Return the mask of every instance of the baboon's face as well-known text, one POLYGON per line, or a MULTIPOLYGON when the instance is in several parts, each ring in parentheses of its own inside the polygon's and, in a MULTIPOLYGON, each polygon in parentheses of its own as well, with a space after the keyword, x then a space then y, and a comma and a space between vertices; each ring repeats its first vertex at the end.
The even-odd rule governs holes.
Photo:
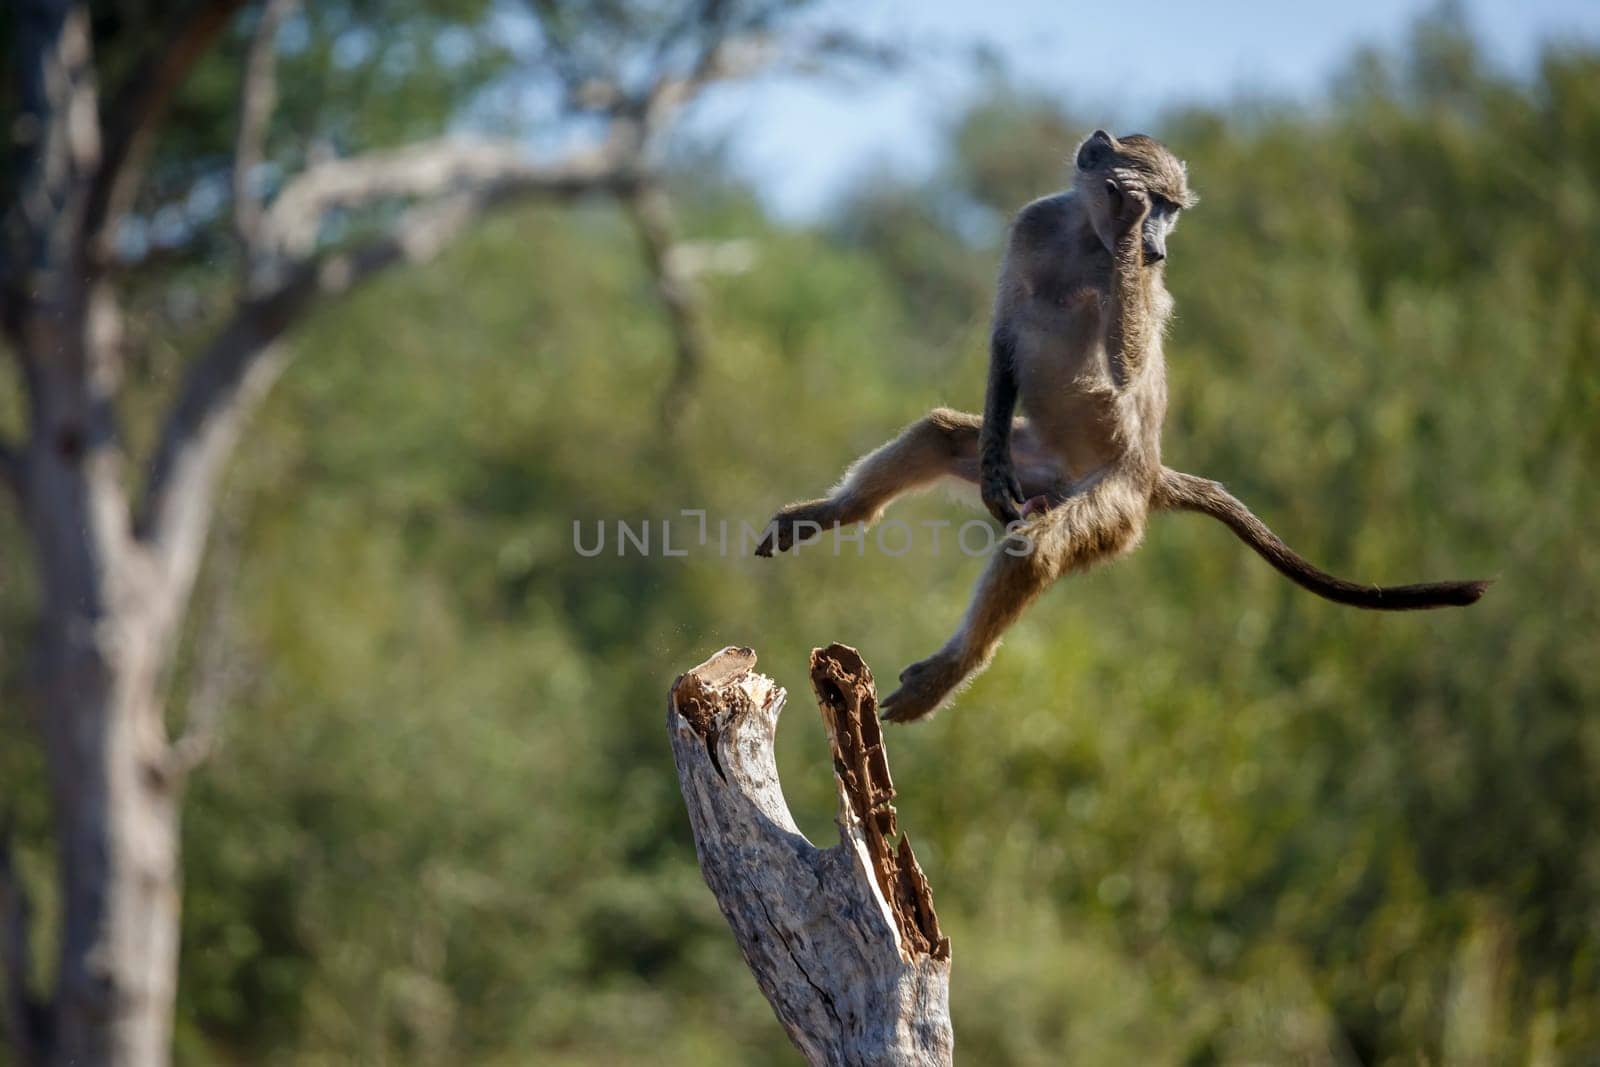
POLYGON ((1085 204, 1094 230, 1109 252, 1117 236, 1111 205, 1112 194, 1107 187, 1108 179, 1120 188, 1142 190, 1150 199, 1150 209, 1140 226, 1145 263, 1158 263, 1167 255, 1167 242, 1183 210, 1197 202, 1187 186, 1186 167, 1163 144, 1139 133, 1117 139, 1099 129, 1080 146, 1077 156, 1077 192, 1085 204))

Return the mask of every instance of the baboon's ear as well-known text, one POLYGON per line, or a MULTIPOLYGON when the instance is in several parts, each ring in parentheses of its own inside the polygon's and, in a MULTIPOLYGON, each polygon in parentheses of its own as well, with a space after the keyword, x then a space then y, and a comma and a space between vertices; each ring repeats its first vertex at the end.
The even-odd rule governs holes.
POLYGON ((1115 141, 1105 130, 1096 130, 1080 147, 1077 156, 1076 164, 1079 170, 1090 171, 1103 165, 1115 149, 1115 141))

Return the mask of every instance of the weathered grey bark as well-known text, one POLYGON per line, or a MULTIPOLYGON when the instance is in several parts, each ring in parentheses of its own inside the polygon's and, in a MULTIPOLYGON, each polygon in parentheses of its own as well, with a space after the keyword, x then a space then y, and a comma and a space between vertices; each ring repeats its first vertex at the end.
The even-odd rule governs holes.
POLYGON ((837 644, 812 653, 811 676, 832 748, 839 799, 839 844, 818 850, 799 832, 783 797, 774 759, 775 732, 786 693, 754 670, 755 654, 748 648, 728 648, 677 679, 669 699, 668 730, 702 870, 759 985, 794 1044, 814 1065, 943 1065, 952 1061, 953 1040, 948 1008, 949 944, 940 931, 928 887, 906 838, 898 836, 892 799, 894 792, 881 742, 872 676, 856 650, 837 644))

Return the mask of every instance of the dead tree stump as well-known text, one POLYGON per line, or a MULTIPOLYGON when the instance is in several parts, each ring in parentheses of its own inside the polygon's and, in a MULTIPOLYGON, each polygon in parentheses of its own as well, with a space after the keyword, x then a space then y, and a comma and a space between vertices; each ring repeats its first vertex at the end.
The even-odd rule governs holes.
POLYGON ((883 753, 872 675, 856 650, 837 644, 812 652, 811 677, 831 744, 839 799, 839 844, 817 849, 799 832, 782 795, 774 758, 775 731, 786 692, 753 670, 756 656, 749 648, 727 648, 676 680, 669 699, 668 728, 701 868, 758 984, 793 1042, 812 1065, 949 1065, 954 1044, 948 1010, 949 942, 940 931, 927 882, 895 820, 894 789, 883 753))

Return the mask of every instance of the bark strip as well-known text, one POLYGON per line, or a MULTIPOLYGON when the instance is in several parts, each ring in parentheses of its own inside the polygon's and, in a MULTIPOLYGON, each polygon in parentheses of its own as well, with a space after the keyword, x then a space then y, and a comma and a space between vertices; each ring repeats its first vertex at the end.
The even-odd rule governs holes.
POLYGON ((940 930, 927 881, 913 854, 908 836, 900 836, 896 823, 895 791, 883 747, 874 680, 858 651, 839 643, 811 653, 811 681, 829 733, 837 779, 852 814, 863 831, 877 883, 893 912, 898 931, 912 951, 947 960, 950 944, 940 930))

